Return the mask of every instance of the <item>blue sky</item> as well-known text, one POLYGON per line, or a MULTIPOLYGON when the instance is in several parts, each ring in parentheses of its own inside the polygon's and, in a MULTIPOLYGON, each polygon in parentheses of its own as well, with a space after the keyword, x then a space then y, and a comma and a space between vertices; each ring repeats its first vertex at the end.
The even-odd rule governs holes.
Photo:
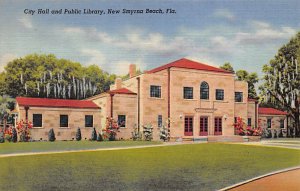
POLYGON ((106 71, 118 74, 126 74, 128 70, 128 65, 134 63, 144 71, 184 57, 216 66, 220 66, 225 62, 230 62, 235 70, 244 69, 250 72, 257 72, 260 76, 262 65, 267 63, 276 54, 277 50, 299 31, 300 25, 300 4, 299 0, 245 1, 234 0, 230 1, 217 0, 213 1, 200 1, 195 0, 185 1, 128 1, 86 1, 82 3, 78 1, 12 1, 0 0, 0 65, 1 71, 8 61, 32 53, 53 53, 59 58, 64 58, 79 62, 85 65, 96 64, 106 71), (35 9, 52 9, 99 9, 107 12, 107 9, 160 9, 164 11, 169 8, 175 10, 177 14, 139 14, 127 15, 123 14, 115 15, 51 15, 28 15, 24 14, 24 9, 35 9))

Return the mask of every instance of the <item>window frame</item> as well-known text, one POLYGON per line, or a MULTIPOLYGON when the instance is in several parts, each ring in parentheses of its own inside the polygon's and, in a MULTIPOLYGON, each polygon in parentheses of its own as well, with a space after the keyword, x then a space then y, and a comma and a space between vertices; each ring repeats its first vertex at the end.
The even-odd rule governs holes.
POLYGON ((235 102, 240 103, 244 102, 243 101, 243 92, 235 92, 235 102), (237 95, 240 95, 240 97, 237 97, 237 95), (238 100, 238 98, 239 98, 239 99, 238 100))
POLYGON ((183 87, 183 98, 186 99, 193 99, 193 87, 183 87))
POLYGON ((224 99, 224 89, 216 89, 215 96, 216 96, 215 99, 221 101, 225 100, 224 99), (218 97, 218 93, 220 93, 221 91, 221 99, 217 99, 220 97, 218 97))
POLYGON ((93 115, 85 115, 85 127, 93 127, 94 125, 93 115), (91 126, 87 126, 87 117, 91 117, 91 126))
POLYGON ((153 98, 161 98, 161 86, 157 85, 150 85, 150 97, 153 98), (156 88, 158 89, 155 89, 156 88))
POLYGON ((247 126, 250 126, 251 128, 252 124, 252 118, 248 118, 247 121, 247 126), (250 122, 250 123, 249 124, 249 122, 250 122))
POLYGON ((284 129, 285 128, 284 123, 285 119, 280 119, 280 129, 284 129))
POLYGON ((122 114, 119 114, 118 117, 118 121, 117 121, 118 123, 118 127, 121 128, 126 128, 126 115, 122 114), (123 120, 122 125, 120 119, 121 116, 124 117, 124 122, 123 120))
POLYGON ((214 117, 214 135, 222 135, 223 129, 222 130, 223 126, 222 117, 214 117))
POLYGON ((184 119, 184 136, 193 136, 193 132, 194 120, 194 116, 185 116, 184 119))
POLYGON ((65 114, 60 114, 60 128, 68 128, 69 126, 69 116, 65 114), (62 125, 62 117, 68 117, 66 118, 67 120, 67 125, 65 126, 62 125))
POLYGON ((36 114, 32 114, 32 127, 35 128, 42 128, 43 126, 43 118, 42 114, 40 114, 34 113, 36 114), (35 126, 35 119, 34 121, 35 117, 33 117, 38 115, 40 115, 41 116, 40 121, 41 119, 40 124, 42 125, 38 126, 35 126))
POLYGON ((200 99, 205 100, 209 100, 209 85, 206 81, 202 81, 204 82, 201 82, 200 87, 200 99))
POLYGON ((271 129, 272 127, 272 118, 267 118, 267 129, 271 129))

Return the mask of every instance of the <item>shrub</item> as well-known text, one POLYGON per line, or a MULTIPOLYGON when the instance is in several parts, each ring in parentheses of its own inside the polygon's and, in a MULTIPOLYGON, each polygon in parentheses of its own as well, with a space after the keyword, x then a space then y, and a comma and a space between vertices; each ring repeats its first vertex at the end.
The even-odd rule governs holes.
POLYGON ((144 126, 143 125, 143 129, 144 139, 147 141, 151 141, 153 138, 153 128, 151 124, 149 124, 144 126))
POLYGON ((283 130, 281 128, 278 136, 279 138, 283 138, 283 130))
POLYGON ((110 141, 115 141, 116 139, 117 133, 119 129, 119 125, 118 125, 117 121, 112 118, 107 117, 106 120, 106 129, 103 131, 105 131, 105 135, 104 136, 110 141))
POLYGON ((98 142, 102 142, 103 141, 103 137, 101 133, 98 133, 97 140, 98 142))
POLYGON ((51 128, 48 134, 48 139, 51 143, 52 142, 56 140, 55 135, 53 128, 51 128))
POLYGON ((30 130, 32 127, 32 123, 27 121, 24 122, 22 119, 21 121, 17 122, 17 127, 18 133, 20 136, 20 142, 28 142, 30 138, 30 130))
POLYGON ((135 141, 143 139, 142 138, 142 136, 141 131, 140 133, 136 124, 135 124, 133 129, 134 129, 132 133, 131 131, 132 136, 132 140, 135 141))
POLYGON ((97 135, 96 130, 94 127, 91 134, 91 141, 96 141, 97 139, 97 135))
POLYGON ((270 129, 267 129, 267 134, 266 138, 272 138, 272 133, 270 129))
POLYGON ((166 125, 163 125, 160 130, 160 139, 164 141, 164 142, 169 140, 169 131, 166 125))
POLYGON ((277 138, 277 130, 274 130, 274 133, 273 138, 277 138))
POLYGON ((5 141, 4 136, 4 132, 0 131, 0 143, 4 143, 5 141))
POLYGON ((17 137, 17 132, 15 128, 12 128, 12 142, 15 142, 13 143, 17 142, 18 138, 17 137))
POLYGON ((82 139, 81 132, 80 128, 78 127, 76 134, 76 141, 80 141, 82 139))

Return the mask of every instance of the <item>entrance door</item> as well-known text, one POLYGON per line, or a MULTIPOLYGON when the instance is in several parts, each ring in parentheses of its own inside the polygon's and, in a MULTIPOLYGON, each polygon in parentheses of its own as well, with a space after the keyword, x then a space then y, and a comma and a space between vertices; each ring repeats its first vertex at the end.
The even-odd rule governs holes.
POLYGON ((214 135, 222 135, 222 117, 215 117, 215 128, 214 135))
POLYGON ((187 116, 185 117, 184 126, 184 135, 187 136, 193 136, 193 117, 191 116, 187 116))
POLYGON ((208 134, 208 117, 200 117, 200 136, 207 136, 208 134))

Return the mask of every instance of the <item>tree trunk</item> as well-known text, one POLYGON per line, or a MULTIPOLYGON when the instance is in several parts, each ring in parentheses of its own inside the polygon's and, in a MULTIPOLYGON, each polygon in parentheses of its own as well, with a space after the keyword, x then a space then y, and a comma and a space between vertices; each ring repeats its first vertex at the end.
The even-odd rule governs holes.
POLYGON ((300 137, 300 125, 299 122, 300 124, 299 119, 299 113, 296 113, 295 116, 295 135, 296 137, 300 137))

